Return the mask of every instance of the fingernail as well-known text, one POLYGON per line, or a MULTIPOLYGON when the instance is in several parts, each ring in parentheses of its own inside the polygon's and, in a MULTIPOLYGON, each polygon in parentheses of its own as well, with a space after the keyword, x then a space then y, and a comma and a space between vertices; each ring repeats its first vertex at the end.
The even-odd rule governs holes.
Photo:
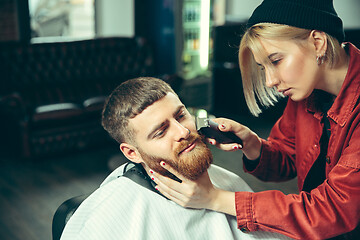
POLYGON ((158 191, 160 190, 156 187, 154 188, 158 191))
POLYGON ((214 142, 210 140, 209 143, 212 145, 214 145, 214 142))
POLYGON ((225 129, 226 128, 224 124, 222 124, 219 126, 223 129, 225 129))
POLYGON ((148 171, 152 174, 154 173, 153 170, 148 171))
POLYGON ((235 150, 239 148, 237 145, 236 145, 231 148, 235 150))
POLYGON ((244 147, 241 145, 239 145, 239 148, 242 149, 244 147))
POLYGON ((165 166, 165 162, 161 162, 161 165, 165 166))
POLYGON ((155 178, 153 177, 151 177, 151 180, 155 181, 155 178))

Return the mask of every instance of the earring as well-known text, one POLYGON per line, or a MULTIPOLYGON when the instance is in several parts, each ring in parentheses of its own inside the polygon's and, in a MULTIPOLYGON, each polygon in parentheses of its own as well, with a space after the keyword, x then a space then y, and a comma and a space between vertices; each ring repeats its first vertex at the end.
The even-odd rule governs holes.
POLYGON ((318 55, 316 58, 317 65, 320 65, 324 63, 326 55, 326 53, 325 53, 321 55, 318 55))
POLYGON ((320 62, 320 58, 322 57, 318 56, 316 58, 317 65, 318 65, 322 64, 320 62))

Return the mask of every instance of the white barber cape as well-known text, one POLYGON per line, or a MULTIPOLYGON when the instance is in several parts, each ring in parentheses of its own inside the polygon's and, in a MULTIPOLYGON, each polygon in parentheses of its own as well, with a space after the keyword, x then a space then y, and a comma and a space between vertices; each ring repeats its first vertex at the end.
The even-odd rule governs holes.
MULTIPOLYGON (((169 200, 159 194, 141 186, 126 177, 120 177, 123 173, 124 164, 111 173, 104 181, 98 189, 94 192, 82 203, 68 222, 62 235, 61 240, 109 240, 125 239, 138 240, 152 239, 157 240, 193 240, 197 239, 201 240, 238 239, 288 239, 287 237, 279 234, 265 232, 243 233, 237 227, 236 217, 204 209, 192 209, 184 208, 169 200)), ((252 191, 250 187, 238 176, 218 166, 212 165, 208 170, 212 183, 217 187, 231 191, 252 191)))

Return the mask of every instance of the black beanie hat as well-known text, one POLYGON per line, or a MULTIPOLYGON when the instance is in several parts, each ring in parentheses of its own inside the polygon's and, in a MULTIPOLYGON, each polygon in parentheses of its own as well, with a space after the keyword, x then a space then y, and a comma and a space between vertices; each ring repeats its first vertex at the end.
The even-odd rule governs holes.
POLYGON ((338 16, 333 6, 333 0, 264 0, 254 11, 252 15, 249 19, 247 25, 248 28, 258 23, 273 23, 282 24, 305 29, 323 31, 336 38, 340 43, 345 39, 342 21, 338 16))

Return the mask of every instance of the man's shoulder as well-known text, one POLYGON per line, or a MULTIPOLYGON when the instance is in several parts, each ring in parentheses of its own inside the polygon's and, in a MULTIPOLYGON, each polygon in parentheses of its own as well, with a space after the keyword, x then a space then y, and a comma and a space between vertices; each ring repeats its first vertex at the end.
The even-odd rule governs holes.
POLYGON ((169 209, 168 205, 173 205, 164 198, 148 189, 143 187, 126 177, 122 176, 102 186, 92 193, 80 206, 68 222, 64 231, 66 237, 63 239, 73 239, 80 236, 83 237, 78 239, 114 239, 114 236, 130 236, 129 230, 133 231, 137 228, 133 226, 141 225, 138 221, 142 222, 145 219, 153 217, 157 215, 163 214, 164 211, 169 209))
POLYGON ((238 191, 253 191, 248 185, 241 177, 234 173, 222 167, 212 164, 208 170, 209 176, 215 186, 222 189, 235 192, 238 191))
POLYGON ((137 197, 141 196, 147 193, 147 189, 142 190, 141 186, 140 186, 131 180, 123 176, 119 176, 105 183, 104 183, 89 196, 83 203, 80 207, 83 207, 89 209, 89 212, 94 211, 99 211, 99 209, 106 208, 114 202, 117 202, 117 207, 121 206, 125 206, 131 203, 132 199, 136 196, 137 197))
POLYGON ((128 163, 125 163, 121 165, 111 172, 105 179, 101 184, 100 187, 101 187, 110 182, 117 179, 123 175, 124 171, 125 168, 128 163))

